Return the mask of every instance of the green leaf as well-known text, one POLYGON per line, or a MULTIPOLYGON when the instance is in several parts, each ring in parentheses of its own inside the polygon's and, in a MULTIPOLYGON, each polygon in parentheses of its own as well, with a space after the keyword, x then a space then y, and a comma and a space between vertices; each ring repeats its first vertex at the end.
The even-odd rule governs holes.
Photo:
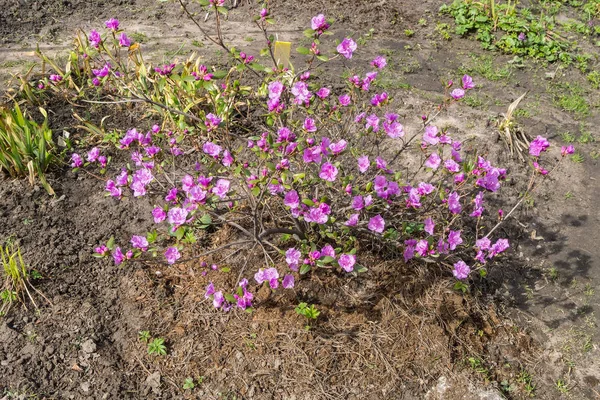
POLYGON ((325 62, 329 61, 329 57, 328 57, 324 55, 317 55, 317 57, 316 58, 321 61, 325 62))
POLYGON ((115 240, 114 236, 111 236, 106 245, 108 249, 112 250, 110 251, 114 250, 115 240))
POLYGON ((200 222, 205 225, 210 225, 212 223, 212 219, 210 215, 209 214, 205 214, 200 218, 200 222))
POLYGON ((303 31, 303 35, 308 38, 312 38, 314 35, 314 30, 310 29, 305 29, 307 30, 303 31))
POLYGON ((175 235, 177 239, 177 240, 181 240, 185 234, 185 228, 181 227, 176 230, 175 235))
POLYGON ((225 299, 230 303, 234 303, 235 304, 237 300, 236 300, 234 296, 228 293, 224 295, 225 299))
POLYGON ((302 202, 303 203, 308 206, 311 207, 315 206, 314 205, 314 202, 312 200, 308 199, 303 199, 302 202))
POLYGON ((307 264, 303 264, 299 271, 302 276, 311 270, 311 266, 307 264))
POLYGON ((464 283, 459 281, 454 284, 454 290, 461 291, 464 293, 466 293, 468 290, 468 286, 464 283))
POLYGON ((364 273, 368 271, 368 268, 365 267, 361 265, 355 265, 354 269, 353 271, 357 273, 364 273))
POLYGON ((335 258, 330 256, 325 256, 321 261, 325 264, 330 263, 335 260, 335 258))
POLYGON ((231 268, 227 267, 224 267, 220 269, 221 272, 228 273, 231 271, 231 268))
POLYGON ((309 49, 305 47, 300 47, 296 48, 296 50, 299 54, 307 55, 310 54, 310 49, 309 49))
POLYGON ((228 73, 225 71, 215 71, 211 74, 213 74, 213 78, 217 79, 221 79, 225 77, 228 73))

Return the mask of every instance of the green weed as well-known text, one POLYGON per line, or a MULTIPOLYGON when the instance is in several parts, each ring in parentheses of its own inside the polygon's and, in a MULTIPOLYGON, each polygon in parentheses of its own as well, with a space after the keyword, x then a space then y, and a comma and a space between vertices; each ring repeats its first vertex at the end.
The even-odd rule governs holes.
POLYGON ((148 343, 148 349, 147 347, 148 354, 153 355, 153 354, 157 355, 161 355, 163 356, 167 354, 167 349, 164 343, 165 343, 164 339, 162 338, 156 338, 154 339, 148 343))
POLYGON ((25 115, 21 110, 19 105, 15 103, 12 109, 0 107, 0 171, 4 171, 13 177, 28 176, 31 184, 33 185, 36 175, 49 194, 53 195, 54 191, 46 179, 44 174, 50 165, 58 160, 55 154, 55 147, 52 140, 52 131, 48 128, 47 115, 46 111, 40 107, 40 111, 44 117, 44 122, 40 125, 25 115))

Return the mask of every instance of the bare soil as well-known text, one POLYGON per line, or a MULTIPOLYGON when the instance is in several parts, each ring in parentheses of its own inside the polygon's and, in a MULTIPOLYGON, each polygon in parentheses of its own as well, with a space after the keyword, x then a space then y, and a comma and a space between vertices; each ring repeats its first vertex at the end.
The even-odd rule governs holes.
MULTIPOLYGON (((600 166, 593 156, 599 147, 593 142, 575 145, 586 160, 580 164, 569 161, 537 191, 534 204, 522 208, 503 229, 514 245, 510 255, 484 279, 472 284, 473 292, 464 296, 452 290, 452 281, 443 271, 389 260, 383 255, 372 255, 369 274, 344 280, 318 275, 299 282, 295 292, 282 295, 261 289, 253 314, 216 312, 204 298, 204 288, 209 280, 235 280, 242 257, 227 259, 236 275, 215 272, 196 263, 167 268, 135 264, 121 268, 92 256, 93 248, 113 235, 122 242, 150 226, 152 205, 144 200, 116 202, 103 196, 102 183, 92 176, 60 168, 49 174, 57 198, 49 198, 41 188, 0 177, 0 238, 12 237, 19 243, 30 266, 43 276, 33 284, 51 300, 37 312, 16 306, 0 320, 0 396, 48 399, 384 399, 523 399, 531 394, 540 399, 600 399, 600 332, 598 328, 600 277, 600 211, 598 201, 600 166), (167 340, 168 356, 149 356, 137 333, 143 329, 167 340), (323 314, 310 326, 293 311, 299 300, 317 304, 323 314), (182 389, 187 376, 197 381, 194 390, 182 389), (535 389, 528 392, 526 373, 535 389)), ((437 22, 448 22, 437 15, 441 0, 361 2, 342 0, 330 2, 273 1, 271 7, 280 22, 274 29, 281 38, 299 42, 310 17, 322 11, 337 19, 336 34, 354 33, 356 37, 374 26, 377 30, 360 55, 365 60, 385 52, 391 67, 382 77, 383 88, 393 93, 406 127, 417 126, 419 115, 433 111, 442 93, 441 80, 459 77, 459 68, 478 66, 471 56, 493 56, 493 69, 507 66, 512 57, 482 51, 476 41, 457 38, 445 42, 434 31, 437 22), (410 38, 404 34, 405 28, 416 31, 410 38)), ((192 42, 200 37, 176 6, 136 0, 74 1, 43 1, 29 2, 0 1, 0 65, 10 72, 21 72, 38 39, 44 49, 60 57, 68 47, 70 35, 79 28, 99 27, 106 18, 117 16, 123 25, 148 35, 140 40, 151 60, 183 59, 193 50, 218 63, 220 55, 210 45, 200 48, 192 42)), ((529 136, 544 135, 559 146, 562 132, 579 132, 583 123, 595 136, 600 120, 598 92, 585 91, 591 112, 583 119, 556 106, 555 83, 564 82, 589 87, 582 73, 529 63, 523 68, 511 68, 507 79, 490 80, 474 71, 480 103, 464 104, 438 122, 507 169, 515 184, 507 186, 497 201, 504 206, 516 203, 529 167, 510 156, 499 137, 494 122, 518 96, 528 91, 518 123, 529 136)), ((227 39, 251 51, 260 48, 259 35, 246 21, 256 7, 243 3, 229 15, 227 39)), ((71 116, 71 105, 58 101, 47 105, 55 133, 67 129, 77 141, 85 136, 71 116)), ((110 129, 149 128, 151 121, 140 121, 135 109, 121 108, 107 119, 110 129)), ((208 248, 236 238, 224 228, 200 240, 208 248)), ((98 121, 108 112, 99 107, 91 112, 98 121)), ((250 264, 261 264, 259 255, 245 254, 250 264)), ((205 260, 221 263, 222 254, 205 260)), ((14 83, 5 74, 6 86, 14 83)))

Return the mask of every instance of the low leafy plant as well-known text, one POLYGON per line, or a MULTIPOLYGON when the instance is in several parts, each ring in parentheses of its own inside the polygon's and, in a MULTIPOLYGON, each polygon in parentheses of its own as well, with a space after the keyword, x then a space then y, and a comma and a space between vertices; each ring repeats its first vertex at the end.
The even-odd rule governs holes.
POLYGON ((164 345, 165 342, 163 338, 156 338, 154 339, 148 343, 148 349, 147 347, 148 354, 153 355, 159 355, 163 356, 167 354, 167 348, 165 344, 164 345))
POLYGON ((11 109, 0 106, 0 171, 7 173, 12 177, 29 176, 29 180, 32 185, 37 177, 49 194, 53 195, 54 191, 47 181, 44 174, 50 165, 57 161, 54 145, 52 139, 52 132, 48 127, 46 111, 40 107, 40 111, 44 118, 44 122, 40 125, 33 120, 25 116, 16 102, 11 109))
MULTIPOLYGON (((562 37, 557 31, 557 25, 553 13, 537 13, 528 8, 519 7, 516 1, 497 2, 493 0, 480 1, 455 0, 450 4, 441 5, 440 12, 452 16, 455 24, 455 33, 462 36, 473 34, 486 50, 499 50, 506 53, 529 57, 549 62, 561 61, 567 64, 582 60, 577 58, 574 45, 562 37)), ((584 33, 590 34, 591 30, 587 24, 581 24, 588 29, 584 33)))
POLYGON ((146 330, 147 331, 140 331, 138 334, 138 339, 144 343, 148 343, 150 341, 151 337, 150 332, 146 330))
POLYGON ((320 312, 313 303, 310 307, 307 303, 303 302, 302 302, 295 308, 295 312, 298 314, 303 316, 309 320, 316 320, 320 314, 320 312))

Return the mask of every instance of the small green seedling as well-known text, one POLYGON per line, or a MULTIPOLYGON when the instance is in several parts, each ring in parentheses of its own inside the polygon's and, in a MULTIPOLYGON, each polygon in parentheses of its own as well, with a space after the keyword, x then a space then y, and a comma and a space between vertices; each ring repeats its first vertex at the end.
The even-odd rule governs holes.
POLYGON ((312 320, 316 320, 320 314, 320 311, 316 308, 314 304, 309 306, 308 307, 308 303, 302 302, 295 309, 296 313, 305 317, 309 320, 314 319, 312 320))
POLYGON ((148 354, 150 354, 163 355, 163 356, 167 354, 167 349, 163 342, 165 342, 163 338, 154 338, 148 345, 148 354))
POLYGON ((151 338, 150 332, 148 331, 140 331, 138 334, 138 336, 139 340, 145 343, 148 343, 151 338))

